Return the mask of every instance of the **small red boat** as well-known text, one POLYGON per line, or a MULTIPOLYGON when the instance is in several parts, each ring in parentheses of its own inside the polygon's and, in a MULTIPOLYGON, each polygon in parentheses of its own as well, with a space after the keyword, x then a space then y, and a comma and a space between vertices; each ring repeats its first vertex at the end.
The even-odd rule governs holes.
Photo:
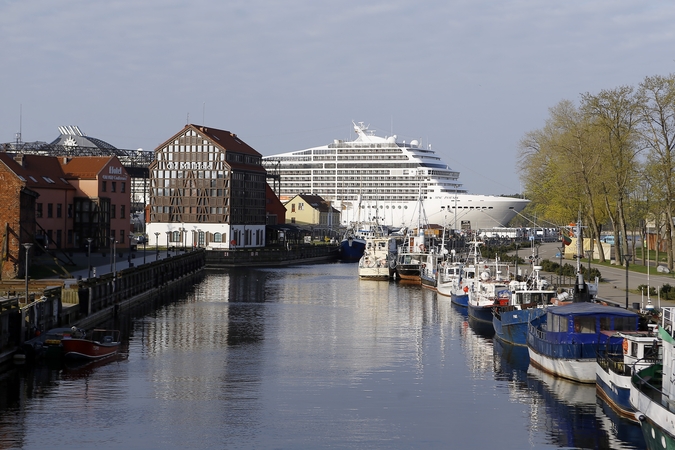
POLYGON ((79 337, 77 333, 72 333, 70 337, 65 337, 60 341, 63 347, 64 357, 75 359, 100 359, 117 353, 120 345, 120 332, 117 330, 94 329, 89 336, 85 334, 79 337))

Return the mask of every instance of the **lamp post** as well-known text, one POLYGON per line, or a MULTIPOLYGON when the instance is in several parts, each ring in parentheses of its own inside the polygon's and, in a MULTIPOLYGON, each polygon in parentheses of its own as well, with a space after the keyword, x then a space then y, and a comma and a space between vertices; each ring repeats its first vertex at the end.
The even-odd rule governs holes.
POLYGON ((626 305, 625 306, 627 310, 628 308, 629 304, 629 300, 628 279, 628 275, 629 263, 631 259, 631 255, 625 253, 624 257, 626 272, 625 279, 626 277, 626 288, 625 301, 626 305))
POLYGON ((147 234, 144 234, 143 237, 143 242, 144 248, 143 259, 144 265, 146 262, 146 246, 148 238, 147 234))
POLYGON ((113 245, 114 241, 114 237, 110 236, 112 237, 109 237, 110 241, 110 250, 111 254, 110 259, 110 272, 113 273, 113 266, 114 250, 113 245))
POLYGON ((167 247, 167 259, 170 255, 169 250, 169 238, 171 233, 170 231, 166 231, 167 247))
POLYGON ((591 279, 591 259, 593 252, 590 250, 589 250, 585 252, 588 259, 588 263, 589 263, 588 267, 589 269, 588 280, 590 283, 591 279))
POLYGON ((24 243, 23 246, 24 246, 26 250, 25 260, 25 290, 26 304, 30 303, 29 302, 28 300, 29 298, 29 283, 28 285, 29 277, 28 271, 29 267, 29 251, 33 244, 31 243, 24 243))
POLYGON ((559 276, 560 276, 559 280, 559 284, 562 284, 563 268, 563 257, 565 250, 566 246, 564 245, 560 247, 559 246, 560 252, 560 261, 559 276))
POLYGON ((116 243, 117 243, 113 238, 113 267, 114 269, 113 274, 116 274, 116 243))
POLYGON ((156 260, 159 260, 159 256, 158 241, 158 237, 160 234, 159 232, 155 232, 156 240, 156 260))
POLYGON ((132 267, 131 256, 132 249, 132 245, 133 233, 129 233, 129 245, 128 262, 128 266, 131 267, 132 267))
POLYGON ((91 249, 91 244, 93 240, 92 238, 87 238, 88 245, 87 249, 88 249, 87 255, 88 267, 88 278, 91 278, 91 265, 90 261, 91 249))

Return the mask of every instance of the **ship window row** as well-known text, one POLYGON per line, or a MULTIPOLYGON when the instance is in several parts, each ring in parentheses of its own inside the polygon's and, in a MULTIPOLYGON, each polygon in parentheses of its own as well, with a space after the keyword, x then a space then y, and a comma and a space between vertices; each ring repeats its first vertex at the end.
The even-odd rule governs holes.
POLYGON ((399 147, 377 147, 379 148, 374 150, 370 149, 361 150, 357 148, 346 149, 342 149, 338 150, 338 154, 347 154, 351 153, 356 154, 382 153, 404 153, 399 147), (382 150, 377 150, 380 149, 382 150))
POLYGON ((337 143, 329 144, 328 147, 330 148, 347 149, 345 148, 358 149, 360 148, 365 149, 391 148, 398 148, 397 144, 391 143, 372 143, 368 144, 360 143, 355 143, 341 142, 337 143))
POLYGON ((173 179, 178 179, 189 178, 188 175, 192 174, 195 178, 206 179, 223 179, 228 176, 228 172, 221 170, 191 170, 187 171, 181 170, 163 170, 155 170, 151 173, 153 178, 173 179))

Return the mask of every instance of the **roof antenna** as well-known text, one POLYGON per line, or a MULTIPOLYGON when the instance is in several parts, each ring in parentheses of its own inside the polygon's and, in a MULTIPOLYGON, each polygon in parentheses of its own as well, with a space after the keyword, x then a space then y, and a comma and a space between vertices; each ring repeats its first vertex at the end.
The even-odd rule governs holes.
POLYGON ((186 125, 189 125, 189 111, 187 114, 186 121, 186 125))
POLYGON ((17 149, 21 143, 22 137, 22 104, 20 104, 20 124, 19 131, 16 136, 16 143, 17 149))
POLYGON ((203 112, 202 125, 205 126, 205 102, 203 102, 203 112))

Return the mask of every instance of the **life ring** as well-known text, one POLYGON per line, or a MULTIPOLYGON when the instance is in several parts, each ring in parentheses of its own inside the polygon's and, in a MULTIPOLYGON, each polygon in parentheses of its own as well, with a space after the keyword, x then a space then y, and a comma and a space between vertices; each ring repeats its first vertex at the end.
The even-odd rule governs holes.
POLYGON ((629 345, 627 340, 624 337, 623 344, 623 350, 624 354, 628 354, 629 345))

